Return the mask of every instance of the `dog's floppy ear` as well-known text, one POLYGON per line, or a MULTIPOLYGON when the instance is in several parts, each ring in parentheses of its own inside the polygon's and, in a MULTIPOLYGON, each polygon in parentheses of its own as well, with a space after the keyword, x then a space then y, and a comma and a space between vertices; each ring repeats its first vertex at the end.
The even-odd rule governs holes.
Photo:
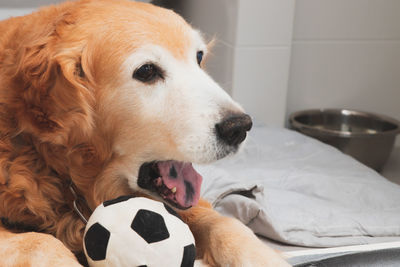
POLYGON ((91 109, 93 98, 82 67, 81 61, 84 42, 70 42, 67 47, 63 46, 59 33, 64 25, 70 25, 67 15, 56 23, 50 25, 40 32, 36 38, 29 37, 34 41, 22 46, 17 56, 18 62, 14 77, 15 92, 13 103, 19 128, 19 131, 31 133, 45 141, 59 144, 68 142, 81 136, 89 135, 92 127, 92 113, 91 109))

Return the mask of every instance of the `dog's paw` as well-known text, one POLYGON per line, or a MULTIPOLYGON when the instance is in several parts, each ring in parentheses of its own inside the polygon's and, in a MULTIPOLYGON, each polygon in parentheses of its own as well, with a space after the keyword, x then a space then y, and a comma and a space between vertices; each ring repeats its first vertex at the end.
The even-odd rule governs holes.
POLYGON ((285 267, 290 266, 279 254, 259 240, 250 229, 237 220, 229 218, 221 217, 221 219, 209 229, 209 246, 204 252, 203 259, 212 266, 225 267, 285 267))
POLYGON ((56 266, 61 267, 81 267, 72 252, 63 245, 61 241, 50 235, 38 233, 24 233, 18 234, 2 233, 0 239, 0 248, 1 266, 20 266, 43 267, 52 267, 56 266))

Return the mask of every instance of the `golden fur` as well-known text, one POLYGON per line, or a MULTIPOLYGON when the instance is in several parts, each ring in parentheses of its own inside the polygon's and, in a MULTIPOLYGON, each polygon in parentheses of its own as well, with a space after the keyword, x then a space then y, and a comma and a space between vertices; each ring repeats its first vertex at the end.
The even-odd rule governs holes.
MULTIPOLYGON (((145 146, 147 129, 157 132, 168 126, 158 123, 145 123, 141 117, 127 118, 117 110, 124 100, 111 89, 120 86, 121 79, 116 79, 128 51, 147 43, 155 44, 166 48, 174 57, 184 60, 191 41, 186 22, 171 11, 154 7, 148 4, 108 0, 84 0, 45 8, 33 14, 0 22, 0 118, 0 215, 13 221, 35 226, 39 230, 54 236, 73 252, 81 251, 84 225, 71 208, 71 200, 66 193, 72 180, 92 209, 105 200, 127 194, 136 194, 130 188, 126 180, 120 177, 119 170, 127 166, 127 159, 117 155, 113 149, 117 140, 126 140, 125 134, 135 131, 135 143, 119 142, 120 146, 129 146, 131 155, 145 146), (131 120, 131 126, 123 126, 122 121, 131 120), (159 18, 155 20, 149 19, 150 15, 159 18)), ((201 200, 199 206, 180 213, 195 234, 199 255, 214 266, 229 266, 224 263, 238 259, 234 248, 230 251, 230 243, 241 242, 225 231, 243 231, 237 222, 218 215, 205 200, 201 200), (212 225, 224 226, 225 230, 221 232, 212 225), (219 249, 225 239, 227 249, 219 249)), ((32 255, 23 251, 42 250, 43 238, 55 245, 46 248, 50 258, 55 260, 64 255, 66 266, 73 266, 67 262, 73 256, 48 235, 38 234, 11 234, 3 229, 0 241, 6 241, 8 248, 0 253, 14 259, 13 263, 0 262, 0 266, 27 266, 37 261, 32 255), (15 239, 17 237, 33 245, 29 248, 15 239), (19 251, 18 258, 10 256, 19 251)), ((159 150, 171 151, 176 144, 168 135, 155 136, 155 141, 160 140, 159 150)), ((250 249, 262 245, 254 236, 245 232, 251 242, 250 249)), ((271 252, 271 260, 281 263, 280 258, 271 252)), ((62 266, 51 261, 47 266, 62 266)), ((265 258, 257 252, 253 257, 265 258)))

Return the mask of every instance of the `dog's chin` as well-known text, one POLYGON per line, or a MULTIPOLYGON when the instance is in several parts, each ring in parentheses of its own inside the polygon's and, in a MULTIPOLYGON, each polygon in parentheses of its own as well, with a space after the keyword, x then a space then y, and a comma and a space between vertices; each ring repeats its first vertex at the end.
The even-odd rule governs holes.
POLYGON ((234 155, 239 151, 240 151, 243 146, 242 144, 234 146, 230 146, 225 144, 222 142, 216 142, 215 144, 211 145, 211 146, 208 153, 204 153, 204 151, 182 151, 181 153, 185 155, 186 155, 186 161, 191 163, 196 164, 204 165, 213 163, 224 158, 229 157, 234 155))
POLYGON ((221 150, 216 154, 215 160, 207 163, 212 163, 216 161, 220 160, 224 158, 230 157, 234 155, 239 151, 242 146, 237 146, 233 147, 228 147, 221 150))

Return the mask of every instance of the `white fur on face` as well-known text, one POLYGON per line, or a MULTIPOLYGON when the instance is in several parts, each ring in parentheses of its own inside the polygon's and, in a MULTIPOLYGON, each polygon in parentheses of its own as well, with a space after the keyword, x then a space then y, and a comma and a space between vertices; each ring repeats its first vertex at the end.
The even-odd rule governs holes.
POLYGON ((214 161, 236 151, 237 148, 229 147, 218 141, 215 125, 221 121, 223 117, 229 113, 239 113, 243 112, 242 108, 230 98, 228 94, 218 85, 212 79, 197 63, 196 56, 197 51, 202 50, 206 55, 206 48, 196 32, 194 35, 195 45, 188 53, 187 57, 181 60, 176 59, 169 51, 159 46, 151 45, 140 48, 133 52, 127 59, 123 67, 121 75, 124 79, 123 86, 116 91, 116 98, 124 98, 114 102, 125 104, 121 107, 125 114, 132 114, 123 123, 127 125, 126 130, 122 125, 120 138, 116 140, 116 146, 119 154, 135 154, 135 161, 173 160, 197 163, 206 163, 214 161), (157 65, 164 72, 164 78, 151 83, 144 83, 132 78, 134 71, 143 65, 149 63, 157 65), (146 143, 141 142, 138 146, 137 138, 146 138, 146 143), (140 137, 134 135, 140 131, 140 137))

